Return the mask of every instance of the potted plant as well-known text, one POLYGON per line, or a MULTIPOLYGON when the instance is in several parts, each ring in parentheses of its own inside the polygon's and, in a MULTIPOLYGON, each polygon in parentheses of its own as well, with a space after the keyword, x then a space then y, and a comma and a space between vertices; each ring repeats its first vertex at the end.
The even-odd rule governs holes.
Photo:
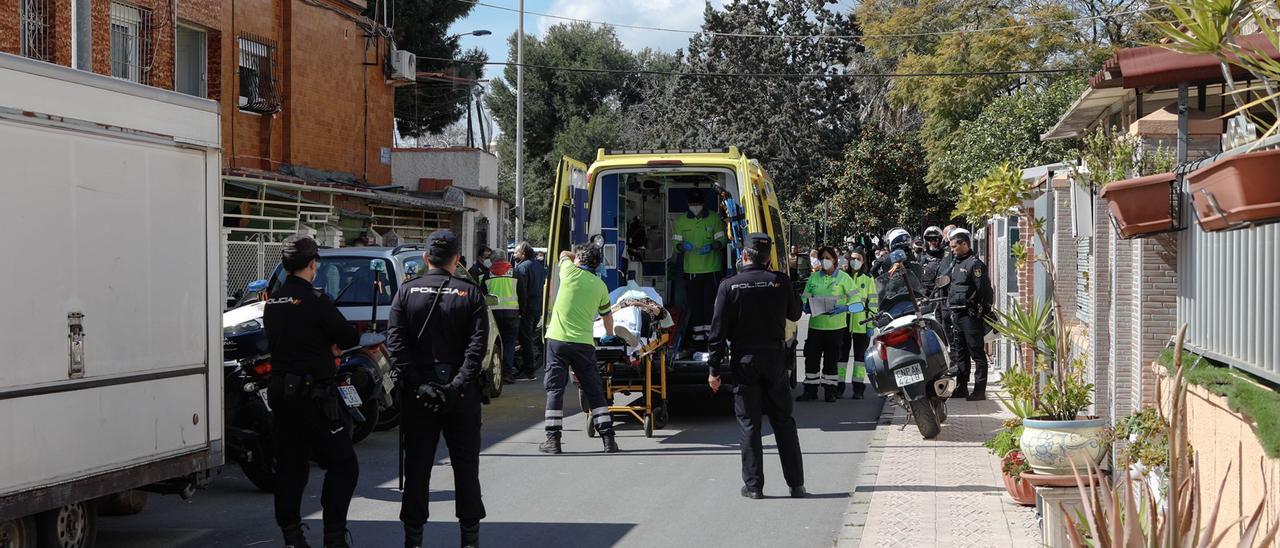
POLYGON ((1102 189, 1098 195, 1108 203, 1109 212, 1119 233, 1126 239, 1180 228, 1176 215, 1181 197, 1176 185, 1176 176, 1171 172, 1174 161, 1173 155, 1162 147, 1145 153, 1140 138, 1127 134, 1112 134, 1100 128, 1094 134, 1086 136, 1074 163, 1075 180, 1088 183, 1093 189, 1102 189), (1143 176, 1129 178, 1135 173, 1143 176))
MULTIPOLYGON (((1162 0, 1161 4, 1171 12, 1172 20, 1155 26, 1166 38, 1161 45, 1168 49, 1189 55, 1210 55, 1218 60, 1226 87, 1235 109, 1223 116, 1231 119, 1231 129, 1224 139, 1224 148, 1256 142, 1256 127, 1270 127, 1264 135, 1274 135, 1280 127, 1275 115, 1280 109, 1280 92, 1273 83, 1280 78, 1280 64, 1271 53, 1280 50, 1280 35, 1269 13, 1256 7, 1253 2, 1224 2, 1216 0, 1162 0), (1233 66, 1246 70, 1260 83, 1248 88, 1238 88, 1233 75, 1233 66), (1256 26, 1256 35, 1245 31, 1256 26), (1251 93, 1261 96, 1253 100, 1251 93)), ((1220 231, 1280 220, 1280 186, 1275 183, 1275 174, 1280 168, 1280 150, 1227 155, 1188 175, 1189 190, 1201 228, 1207 231, 1220 231)))
POLYGON ((1034 488, 1029 482, 1021 480, 1021 474, 1030 469, 1020 450, 1019 442, 1023 429, 1020 418, 1005 420, 1001 429, 983 444, 991 453, 1001 459, 1001 468, 1004 484, 1008 493, 1016 503, 1026 506, 1034 506, 1036 501, 1034 488))
POLYGON ((1158 506, 1163 506, 1168 490, 1169 438, 1169 424, 1155 407, 1146 407, 1135 413, 1116 422, 1113 439, 1121 446, 1119 453, 1119 461, 1126 469, 1130 478, 1137 488, 1145 488, 1158 506))

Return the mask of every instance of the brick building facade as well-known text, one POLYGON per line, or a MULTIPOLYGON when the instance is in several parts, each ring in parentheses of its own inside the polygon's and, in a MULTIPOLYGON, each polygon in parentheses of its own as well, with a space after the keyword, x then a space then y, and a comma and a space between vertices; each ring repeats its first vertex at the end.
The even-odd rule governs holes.
POLYGON ((390 183, 390 151, 393 141, 394 89, 386 69, 391 51, 388 29, 362 16, 366 4, 361 0, 0 0, 0 52, 26 56, 220 101, 223 124, 224 168, 287 173, 300 178, 379 185, 390 183), (245 105, 244 91, 265 95, 261 104, 245 105))

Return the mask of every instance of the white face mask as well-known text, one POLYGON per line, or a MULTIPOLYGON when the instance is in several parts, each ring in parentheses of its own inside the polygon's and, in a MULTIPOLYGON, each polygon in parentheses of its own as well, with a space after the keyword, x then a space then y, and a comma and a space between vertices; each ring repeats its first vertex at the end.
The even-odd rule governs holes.
POLYGON ((700 215, 703 210, 703 206, 699 205, 690 205, 689 208, 690 213, 696 216, 700 215))
POLYGON ((855 270, 861 270, 863 263, 862 261, 858 259, 854 259, 851 263, 852 268, 855 270))
POLYGON ((488 259, 484 259, 482 263, 485 268, 490 268, 492 265, 492 260, 488 259))
POLYGON ((821 262, 823 270, 831 270, 835 264, 830 259, 823 259, 821 262))

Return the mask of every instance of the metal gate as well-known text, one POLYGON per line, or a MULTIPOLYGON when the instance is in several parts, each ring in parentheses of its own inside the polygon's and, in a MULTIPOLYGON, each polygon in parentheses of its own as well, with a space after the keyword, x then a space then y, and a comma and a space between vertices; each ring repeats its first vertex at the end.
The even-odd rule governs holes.
POLYGON ((226 241, 224 247, 226 270, 225 284, 226 296, 235 296, 237 292, 244 290, 247 285, 254 280, 267 278, 280 260, 280 254, 284 244, 279 242, 256 241, 226 241))

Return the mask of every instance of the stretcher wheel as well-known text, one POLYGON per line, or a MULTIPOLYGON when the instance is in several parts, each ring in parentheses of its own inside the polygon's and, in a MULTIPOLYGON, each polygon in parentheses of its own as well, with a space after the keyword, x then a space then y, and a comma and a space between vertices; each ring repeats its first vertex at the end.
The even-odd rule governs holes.
POLYGON ((645 436, 649 438, 653 437, 654 423, 654 415, 650 414, 651 415, 646 415, 644 422, 644 430, 645 436))
POLYGON ((669 414, 666 400, 663 400, 660 407, 655 412, 656 417, 655 420, 655 429, 662 429, 667 426, 669 419, 669 414))

